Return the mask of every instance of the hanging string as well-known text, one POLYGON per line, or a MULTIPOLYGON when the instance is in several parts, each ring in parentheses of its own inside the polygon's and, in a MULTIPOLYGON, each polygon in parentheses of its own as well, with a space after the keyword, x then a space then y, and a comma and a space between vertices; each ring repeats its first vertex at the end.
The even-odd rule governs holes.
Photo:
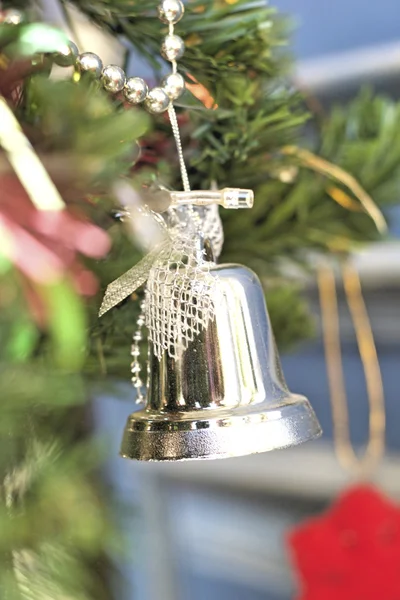
POLYGON ((359 457, 352 446, 350 435, 348 406, 344 378, 340 342, 339 318, 335 278, 333 269, 325 264, 318 269, 318 284, 320 300, 324 344, 333 421, 335 451, 339 462, 344 468, 361 478, 369 476, 385 453, 385 413, 384 392, 380 368, 371 326, 362 293, 361 284, 357 271, 348 263, 343 266, 342 271, 345 294, 355 331, 366 382, 369 406, 369 440, 363 457, 359 457))
MULTIPOLYGON (((172 130, 174 137, 178 155, 179 161, 181 178, 182 180, 183 190, 187 192, 190 191, 190 185, 183 153, 181 138, 180 132, 175 109, 172 101, 168 109, 168 113, 171 125, 172 130)), ((176 59, 171 61, 172 73, 177 74, 177 63, 176 59)), ((169 35, 172 36, 174 35, 174 23, 170 21, 169 26, 169 35)))
POLYGON ((179 161, 181 177, 184 191, 189 192, 190 190, 190 185, 189 181, 185 162, 183 152, 179 127, 176 114, 175 109, 172 103, 171 103, 168 109, 169 118, 176 145, 179 161))

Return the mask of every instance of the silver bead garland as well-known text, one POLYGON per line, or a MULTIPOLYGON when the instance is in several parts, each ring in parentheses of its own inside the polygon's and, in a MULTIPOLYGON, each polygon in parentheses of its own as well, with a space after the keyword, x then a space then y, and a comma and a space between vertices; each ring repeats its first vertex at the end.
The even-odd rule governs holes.
POLYGON ((86 52, 81 54, 77 57, 76 64, 77 69, 83 74, 87 74, 88 73, 96 78, 100 78, 103 68, 103 64, 99 56, 90 52, 86 52))
POLYGON ((165 91, 171 100, 177 99, 181 96, 184 91, 185 87, 185 83, 184 79, 180 73, 171 73, 164 77, 162 81, 162 87, 165 91))
POLYGON ((115 65, 109 65, 104 67, 101 74, 101 80, 104 88, 108 91, 112 93, 117 93, 121 91, 124 87, 126 79, 124 71, 119 66, 115 65))
POLYGON ((183 16, 184 12, 184 7, 183 3, 179 0, 162 0, 158 8, 158 16, 161 21, 168 24, 174 24, 178 23, 183 16))
POLYGON ((148 111, 154 114, 159 114, 164 112, 168 109, 170 102, 170 98, 164 89, 160 87, 156 87, 150 90, 145 101, 145 106, 148 111))
MULTIPOLYGON (((139 77, 133 77, 127 78, 123 69, 116 65, 103 66, 102 60, 97 54, 90 52, 79 53, 77 46, 71 41, 53 55, 54 63, 62 67, 74 66, 81 75, 90 75, 96 79, 100 79, 103 86, 108 92, 115 94, 123 91, 124 96, 129 103, 134 104, 144 103, 147 110, 155 115, 167 111, 172 101, 180 97, 185 89, 185 81, 181 74, 177 73, 177 66, 176 61, 183 55, 185 48, 184 40, 174 33, 174 26, 183 17, 185 9, 182 0, 161 0, 158 9, 158 16, 161 21, 169 25, 169 30, 162 44, 161 53, 164 58, 172 63, 172 72, 163 78, 161 87, 156 87, 150 90, 144 80, 139 77)), ((16 9, 0 10, 0 22, 12 25, 17 25, 23 22, 24 16, 22 12, 16 9)))
POLYGON ((147 84, 143 78, 137 77, 132 77, 127 79, 124 88, 124 95, 127 101, 133 104, 138 104, 144 102, 148 94, 148 88, 147 84))
POLYGON ((77 61, 79 55, 79 51, 76 45, 70 40, 67 44, 54 55, 54 62, 59 66, 63 67, 67 67, 75 65, 77 61))
POLYGON ((173 62, 177 60, 183 56, 185 48, 184 42, 181 37, 174 34, 170 34, 165 37, 161 49, 161 53, 164 58, 169 61, 173 62))
MULTIPOLYGON (((148 111, 154 114, 159 114, 167 111, 171 103, 182 95, 185 89, 185 82, 183 76, 177 72, 177 66, 176 61, 183 55, 185 47, 184 41, 174 33, 174 25, 179 22, 184 13, 184 4, 179 0, 162 0, 158 8, 158 16, 161 21, 169 25, 169 30, 162 44, 161 53, 164 58, 172 63, 172 72, 163 78, 161 85, 149 90, 146 82, 141 77, 133 77, 127 78, 123 69, 116 65, 110 65, 104 66, 100 57, 94 53, 90 52, 79 53, 75 44, 71 42, 55 54, 53 59, 56 64, 63 67, 74 66, 82 75, 89 74, 93 77, 100 80, 104 88, 109 92, 115 94, 122 92, 125 98, 129 103, 134 105, 143 103, 148 111)), ((19 16, 11 14, 5 16, 8 22, 18 22, 19 16)))

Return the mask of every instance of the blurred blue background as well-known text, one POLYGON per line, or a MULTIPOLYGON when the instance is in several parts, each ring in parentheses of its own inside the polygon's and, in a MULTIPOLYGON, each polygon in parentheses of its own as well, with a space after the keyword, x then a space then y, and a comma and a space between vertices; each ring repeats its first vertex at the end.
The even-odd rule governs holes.
POLYGON ((367 2, 363 0, 307 0, 276 0, 270 4, 290 16, 295 26, 293 37, 293 47, 297 57, 301 59, 336 53, 369 46, 385 44, 399 41, 399 24, 400 8, 398 0, 384 0, 380 2, 367 2))

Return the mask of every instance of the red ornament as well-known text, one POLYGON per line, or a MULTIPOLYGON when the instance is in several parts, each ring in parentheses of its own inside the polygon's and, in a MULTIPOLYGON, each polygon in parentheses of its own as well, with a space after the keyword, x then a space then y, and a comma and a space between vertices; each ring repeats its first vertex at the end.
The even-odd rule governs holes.
POLYGON ((296 600, 400 600, 400 508, 372 486, 363 485, 351 488, 342 495, 324 515, 311 519, 290 532, 288 542, 300 577, 301 591, 296 600))

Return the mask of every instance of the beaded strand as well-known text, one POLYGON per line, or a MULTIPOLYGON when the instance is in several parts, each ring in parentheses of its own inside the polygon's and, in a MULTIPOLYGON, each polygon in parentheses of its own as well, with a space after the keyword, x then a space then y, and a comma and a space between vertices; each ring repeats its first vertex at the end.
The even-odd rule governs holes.
POLYGON ((54 62, 61 67, 74 66, 80 74, 89 74, 93 77, 100 80, 105 90, 113 94, 122 92, 129 103, 135 105, 143 103, 145 107, 150 113, 157 114, 163 113, 169 109, 173 101, 180 97, 185 89, 185 82, 183 77, 177 70, 177 60, 183 55, 185 47, 183 39, 174 33, 174 25, 179 22, 184 13, 184 6, 181 0, 162 0, 158 8, 158 16, 161 21, 169 25, 169 30, 161 45, 161 55, 171 63, 172 71, 163 78, 161 85, 150 89, 144 79, 140 77, 127 77, 123 69, 116 65, 104 65, 100 57, 92 52, 79 53, 77 46, 71 41, 62 49, 54 55, 54 62))

